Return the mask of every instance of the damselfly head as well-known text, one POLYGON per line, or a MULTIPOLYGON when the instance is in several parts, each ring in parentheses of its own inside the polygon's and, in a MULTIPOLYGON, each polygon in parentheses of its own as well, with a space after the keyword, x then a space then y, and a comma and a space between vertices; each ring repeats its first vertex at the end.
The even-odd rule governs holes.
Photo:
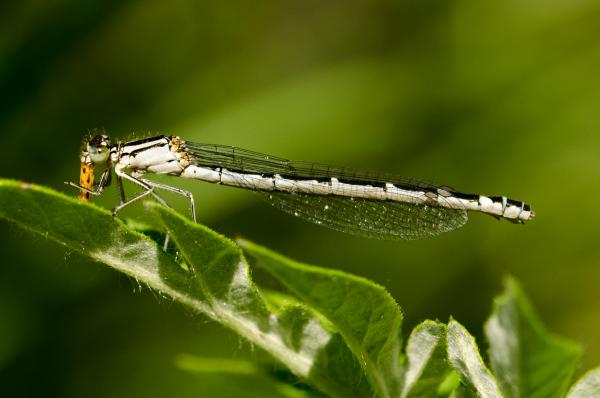
POLYGON ((106 162, 110 154, 110 150, 111 144, 109 137, 105 135, 95 135, 88 141, 85 149, 83 152, 83 157, 88 158, 90 163, 101 163, 106 162))

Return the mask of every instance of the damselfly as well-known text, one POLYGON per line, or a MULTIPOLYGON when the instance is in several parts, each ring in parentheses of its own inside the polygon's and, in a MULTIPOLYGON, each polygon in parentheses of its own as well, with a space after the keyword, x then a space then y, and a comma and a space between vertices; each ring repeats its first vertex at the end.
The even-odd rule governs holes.
POLYGON ((169 206, 155 191, 160 190, 170 191, 188 198, 191 207, 192 219, 196 220, 194 199, 190 192, 143 178, 146 173, 165 174, 247 189, 256 192, 277 208, 314 223, 347 233, 381 239, 414 239, 433 236, 458 228, 467 221, 467 211, 477 211, 520 224, 535 217, 528 204, 508 198, 456 192, 452 189, 395 176, 374 174, 301 161, 293 161, 231 146, 193 143, 183 140, 176 136, 158 136, 130 142, 118 142, 113 145, 107 135, 94 135, 86 144, 81 155, 80 183, 67 183, 80 189, 79 198, 89 201, 91 195, 100 195, 110 183, 113 167, 117 178, 121 201, 113 210, 113 214, 139 199, 150 195, 164 205, 169 206), (141 192, 128 199, 124 195, 123 180, 127 180, 141 187, 141 192), (104 168, 98 184, 94 184, 94 165, 104 168))

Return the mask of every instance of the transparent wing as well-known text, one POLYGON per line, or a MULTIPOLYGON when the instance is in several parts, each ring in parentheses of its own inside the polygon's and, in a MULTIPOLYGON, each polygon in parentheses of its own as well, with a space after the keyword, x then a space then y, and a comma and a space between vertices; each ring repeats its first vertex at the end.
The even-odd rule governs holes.
POLYGON ((293 161, 239 148, 221 145, 186 143, 186 149, 195 164, 214 168, 219 167, 227 170, 222 172, 237 180, 236 186, 252 190, 276 208, 314 223, 347 233, 371 238, 393 240, 409 240, 435 236, 460 227, 467 221, 466 210, 439 206, 427 205, 422 202, 422 195, 398 194, 397 200, 378 200, 370 198, 361 198, 360 191, 381 187, 390 182, 396 187, 416 192, 437 192, 437 187, 427 183, 397 176, 368 173, 309 162, 293 161), (292 192, 282 192, 256 189, 256 183, 243 173, 259 175, 278 175, 289 180, 296 180, 297 190, 293 186, 288 189, 292 192), (318 185, 325 183, 333 177, 347 184, 341 195, 318 195, 318 185), (315 183, 313 193, 302 192, 301 181, 304 186, 315 183))
POLYGON ((434 190, 438 187, 426 182, 394 175, 373 173, 344 168, 335 167, 323 164, 301 161, 290 160, 240 148, 230 146, 214 144, 202 144, 186 142, 185 149, 191 156, 192 162, 197 165, 211 167, 220 167, 234 172, 270 175, 277 174, 285 178, 306 180, 307 179, 325 180, 334 177, 347 183, 379 185, 392 182, 398 188, 434 190))
POLYGON ((320 196, 296 193, 254 191, 273 206, 293 215, 314 223, 346 233, 370 238, 390 240, 411 240, 436 236, 460 227, 466 223, 467 215, 465 209, 451 209, 438 206, 419 205, 388 201, 376 201, 357 198, 334 196, 320 196))

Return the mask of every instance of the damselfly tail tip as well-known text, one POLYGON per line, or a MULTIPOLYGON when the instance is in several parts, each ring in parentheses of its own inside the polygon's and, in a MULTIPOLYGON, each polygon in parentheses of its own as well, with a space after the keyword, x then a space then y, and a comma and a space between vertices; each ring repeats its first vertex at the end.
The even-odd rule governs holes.
POLYGON ((516 220, 519 223, 524 224, 527 222, 532 220, 535 216, 535 215, 534 211, 530 210, 528 210, 525 217, 522 217, 516 220))

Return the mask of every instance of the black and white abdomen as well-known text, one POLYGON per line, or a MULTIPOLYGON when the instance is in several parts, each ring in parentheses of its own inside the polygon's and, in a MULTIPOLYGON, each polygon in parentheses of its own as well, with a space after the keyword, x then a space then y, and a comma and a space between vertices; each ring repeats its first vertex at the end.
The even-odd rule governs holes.
POLYGON ((529 205, 524 202, 518 201, 502 196, 501 197, 469 194, 465 194, 457 192, 452 192, 448 194, 456 200, 462 203, 466 210, 477 211, 497 217, 501 217, 512 221, 519 222, 529 221, 534 217, 534 213, 531 209, 529 205))
POLYGON ((520 222, 532 220, 531 219, 535 216, 529 205, 523 202, 510 199, 504 196, 502 197, 488 197, 480 194, 478 202, 480 211, 489 214, 520 222))

